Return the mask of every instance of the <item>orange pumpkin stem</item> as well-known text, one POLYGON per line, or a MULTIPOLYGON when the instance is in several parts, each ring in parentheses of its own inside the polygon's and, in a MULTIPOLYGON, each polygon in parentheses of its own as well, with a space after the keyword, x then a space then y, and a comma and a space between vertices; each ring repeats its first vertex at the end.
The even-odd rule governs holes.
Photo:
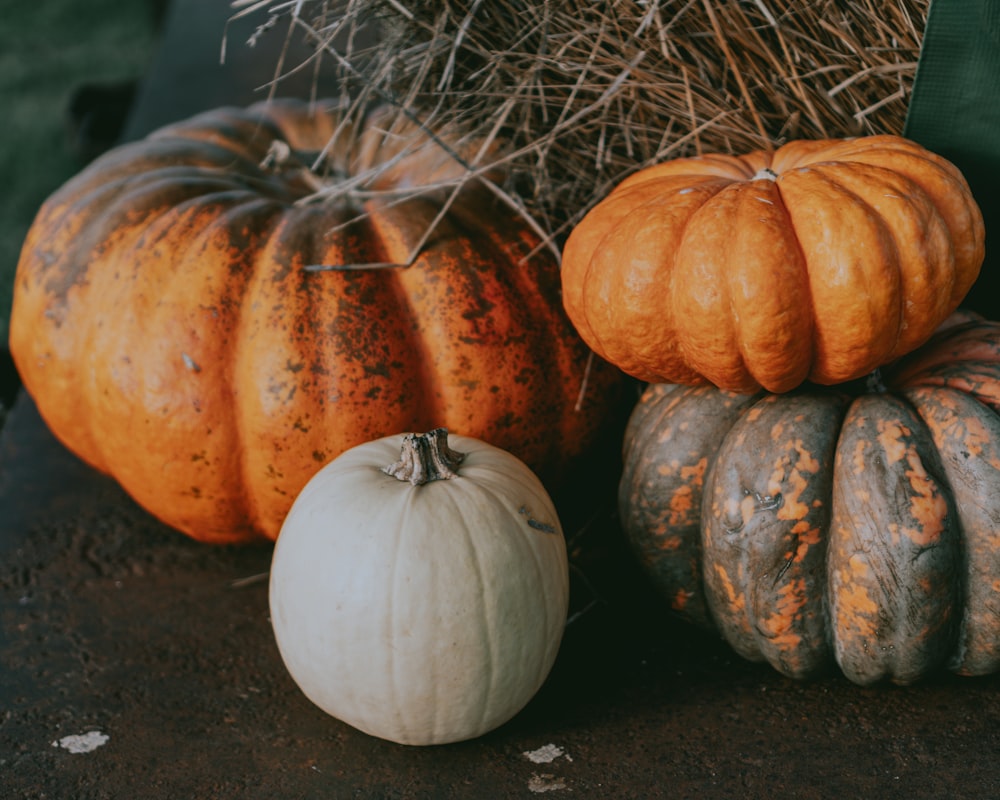
POLYGON ((432 481, 457 477, 457 469, 466 454, 452 449, 447 444, 448 430, 442 426, 424 434, 407 434, 403 440, 400 460, 383 468, 385 473, 402 481, 408 481, 416 487, 432 481))

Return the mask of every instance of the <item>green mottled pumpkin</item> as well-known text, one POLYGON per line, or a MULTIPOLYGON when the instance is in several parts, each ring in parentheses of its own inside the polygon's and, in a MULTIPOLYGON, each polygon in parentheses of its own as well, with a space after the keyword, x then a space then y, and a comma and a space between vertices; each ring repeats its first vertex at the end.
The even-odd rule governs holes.
POLYGON ((785 675, 807 679, 835 665, 853 682, 865 685, 885 680, 907 685, 945 668, 966 676, 993 673, 1000 664, 1000 323, 954 314, 925 346, 891 365, 861 387, 806 388, 787 394, 738 395, 706 386, 648 385, 626 428, 619 506, 623 530, 644 566, 675 612, 718 631, 746 659, 768 662, 785 675))

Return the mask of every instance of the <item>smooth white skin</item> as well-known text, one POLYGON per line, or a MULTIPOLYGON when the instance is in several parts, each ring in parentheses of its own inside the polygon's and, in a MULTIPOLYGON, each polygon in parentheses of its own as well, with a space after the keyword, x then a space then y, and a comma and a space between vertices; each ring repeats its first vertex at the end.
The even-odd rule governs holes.
POLYGON ((455 478, 414 486, 383 473, 381 468, 398 460, 403 437, 398 435, 362 445, 344 453, 317 473, 298 496, 285 521, 274 550, 270 578, 270 618, 282 658, 293 679, 312 702, 331 715, 371 735, 401 743, 419 745, 447 743, 477 737, 505 723, 527 704, 545 681, 558 652, 568 609, 569 581, 565 540, 553 505, 537 477, 513 455, 477 440, 451 434, 449 446, 466 454, 455 478))

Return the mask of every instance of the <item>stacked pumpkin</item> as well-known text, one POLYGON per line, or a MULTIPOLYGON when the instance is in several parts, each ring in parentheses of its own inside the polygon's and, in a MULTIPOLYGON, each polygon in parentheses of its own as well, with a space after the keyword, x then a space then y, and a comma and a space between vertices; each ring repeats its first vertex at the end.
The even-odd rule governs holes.
POLYGON ((564 304, 577 329, 596 352, 648 384, 626 430, 618 506, 624 533, 674 611, 720 633, 745 658, 767 662, 791 677, 810 677, 836 664, 851 681, 909 683, 945 667, 962 674, 983 674, 1000 669, 1000 325, 957 311, 985 259, 983 220, 961 173, 945 160, 898 136, 878 136, 848 140, 793 142, 772 152, 675 160, 640 172, 621 184, 583 220, 566 244, 563 267, 564 304))

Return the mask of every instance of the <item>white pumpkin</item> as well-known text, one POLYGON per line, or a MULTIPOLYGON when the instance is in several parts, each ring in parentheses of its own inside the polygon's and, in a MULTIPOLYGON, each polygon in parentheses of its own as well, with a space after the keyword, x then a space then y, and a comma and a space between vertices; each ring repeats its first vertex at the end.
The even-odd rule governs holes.
POLYGON ((548 676, 560 645, 568 607, 569 581, 565 539, 552 502, 536 475, 514 455, 481 441, 437 430, 423 435, 394 435, 352 448, 321 469, 298 495, 283 525, 274 550, 270 578, 270 615, 280 654, 292 678, 308 698, 327 713, 371 735, 405 744, 423 745, 453 742, 480 736, 509 720, 529 702, 548 676))

